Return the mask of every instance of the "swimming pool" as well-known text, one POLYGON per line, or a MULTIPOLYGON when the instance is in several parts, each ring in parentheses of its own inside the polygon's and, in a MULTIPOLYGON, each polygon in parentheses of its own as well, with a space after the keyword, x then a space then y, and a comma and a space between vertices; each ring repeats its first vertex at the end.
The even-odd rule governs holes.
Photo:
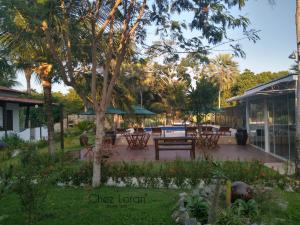
MULTIPOLYGON (((164 131, 185 131, 185 126, 160 126, 160 128, 164 131)), ((150 127, 146 127, 143 129, 147 132, 150 132, 152 128, 150 127)))

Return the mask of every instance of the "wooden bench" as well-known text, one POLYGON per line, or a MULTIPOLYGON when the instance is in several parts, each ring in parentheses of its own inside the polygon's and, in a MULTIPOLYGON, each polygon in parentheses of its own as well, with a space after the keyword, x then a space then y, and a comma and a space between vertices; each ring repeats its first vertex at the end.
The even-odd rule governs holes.
POLYGON ((190 156, 193 161, 195 158, 195 147, 196 139, 192 137, 156 137, 158 138, 154 138, 155 146, 155 159, 158 160, 159 160, 159 151, 190 151, 190 156))

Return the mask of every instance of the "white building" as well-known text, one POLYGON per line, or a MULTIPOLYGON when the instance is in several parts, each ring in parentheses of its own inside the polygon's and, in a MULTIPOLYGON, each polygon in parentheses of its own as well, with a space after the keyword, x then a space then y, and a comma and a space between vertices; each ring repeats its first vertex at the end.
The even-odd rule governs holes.
POLYGON ((44 127, 36 127, 34 128, 30 127, 29 118, 29 111, 30 107, 38 107, 43 105, 43 101, 35 99, 29 98, 22 92, 12 89, 0 86, 0 139, 13 133, 17 134, 21 139, 28 141, 35 141, 43 139, 47 139, 48 135, 47 129, 44 127), (25 120, 22 121, 20 118, 22 113, 24 114, 25 120), (20 110, 25 109, 26 110, 20 110))

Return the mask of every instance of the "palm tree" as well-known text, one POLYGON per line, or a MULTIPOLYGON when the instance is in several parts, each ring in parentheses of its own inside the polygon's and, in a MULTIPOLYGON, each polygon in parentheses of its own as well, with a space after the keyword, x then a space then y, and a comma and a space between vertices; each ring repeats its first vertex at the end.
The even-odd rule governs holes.
POLYGON ((31 92, 31 82, 30 84, 31 80, 31 77, 33 73, 33 69, 30 67, 26 67, 22 70, 24 70, 24 73, 26 81, 26 86, 27 94, 29 94, 30 96, 31 92))
MULTIPOLYGON (((300 174, 300 169, 298 164, 300 157, 300 103, 299 105, 300 97, 300 79, 298 78, 296 85, 296 102, 295 106, 296 116, 296 149, 297 153, 296 155, 297 157, 296 164, 297 173, 300 174)), ((300 64, 300 57, 299 59, 300 53, 300 0, 296 0, 296 18, 295 16, 296 21, 297 43, 297 56, 298 54, 297 60, 298 72, 298 76, 299 78, 300 64)))
MULTIPOLYGON (((0 45, 4 49, 3 53, 16 68, 24 71, 26 77, 27 83, 27 92, 30 92, 30 80, 34 70, 37 76, 38 74, 38 79, 40 79, 43 87, 47 123, 48 135, 48 152, 52 157, 54 153, 54 122, 52 108, 52 96, 51 91, 52 71, 52 67, 51 63, 43 63, 53 61, 51 57, 47 54, 45 50, 47 47, 40 39, 33 35, 29 35, 25 32, 30 32, 35 33, 35 27, 31 27, 28 21, 21 17, 21 19, 15 24, 12 23, 11 26, 0 27, 2 28, 1 32, 0 45)), ((21 15, 19 10, 17 15, 21 15)))
POLYGON ((202 76, 207 76, 211 81, 215 82, 218 86, 219 91, 218 94, 218 105, 220 109, 221 107, 221 96, 222 92, 223 92, 230 89, 234 83, 237 75, 238 75, 239 71, 238 70, 238 63, 233 60, 233 56, 228 54, 221 54, 216 57, 217 58, 212 59, 210 63, 203 68, 202 72, 202 76))
POLYGON ((7 62, 7 60, 3 58, 0 58, 0 86, 11 87, 15 86, 19 84, 16 80, 15 68, 7 62))
POLYGON ((43 88, 45 105, 45 110, 47 119, 48 137, 48 152, 50 156, 54 156, 55 151, 54 136, 54 120, 52 108, 53 104, 52 94, 51 89, 52 91, 52 79, 53 69, 52 71, 53 65, 51 64, 45 63, 41 63, 35 70, 35 72, 38 76, 38 78, 41 82, 43 88))

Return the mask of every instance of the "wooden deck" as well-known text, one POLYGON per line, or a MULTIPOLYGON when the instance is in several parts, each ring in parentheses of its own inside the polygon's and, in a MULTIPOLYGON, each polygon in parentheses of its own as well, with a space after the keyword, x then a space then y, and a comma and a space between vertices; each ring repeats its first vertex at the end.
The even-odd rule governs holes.
MULTIPOLYGON (((221 144, 218 148, 211 150, 205 150, 214 160, 227 161, 225 160, 231 161, 235 160, 246 161, 258 160, 264 163, 270 163, 281 162, 281 160, 276 158, 249 145, 243 146, 234 145, 230 144, 221 144)), ((144 149, 136 149, 132 150, 127 148, 127 145, 115 145, 112 150, 112 155, 110 159, 112 161, 149 161, 155 160, 155 149, 153 145, 148 146, 148 148, 144 149)), ((190 155, 188 151, 164 151, 160 153, 160 160, 173 160, 177 159, 190 160, 190 155)), ((203 150, 198 148, 196 150, 196 158, 204 158, 203 150)))

